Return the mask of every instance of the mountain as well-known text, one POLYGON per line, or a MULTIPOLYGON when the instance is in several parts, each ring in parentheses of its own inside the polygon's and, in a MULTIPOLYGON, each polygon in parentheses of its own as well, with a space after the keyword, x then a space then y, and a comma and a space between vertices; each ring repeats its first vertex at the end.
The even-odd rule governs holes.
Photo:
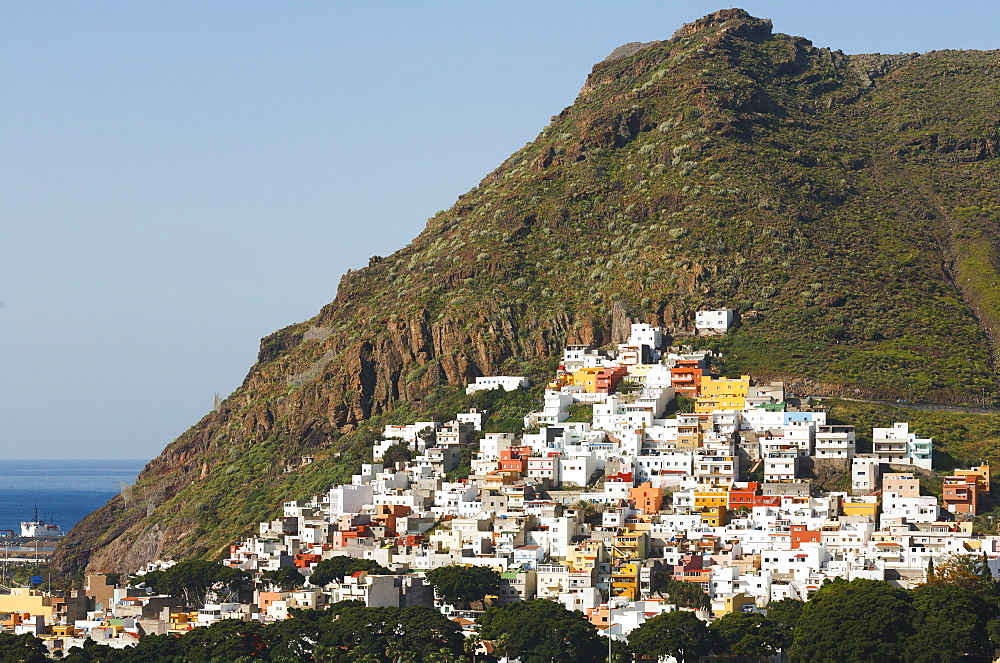
POLYGON ((708 15, 661 41, 624 45, 594 67, 574 104, 446 211, 435 215, 408 246, 343 277, 334 300, 311 319, 263 338, 258 359, 240 388, 147 465, 127 500, 119 496, 81 522, 60 546, 54 562, 64 569, 128 570, 154 558, 217 555, 258 520, 274 516, 283 500, 301 498, 347 476, 369 451, 379 425, 428 415, 454 400, 452 387, 484 374, 549 375, 564 344, 619 342, 632 320, 654 323, 683 339, 700 308, 736 308, 742 324, 723 339, 694 341, 723 351, 723 371, 786 380, 812 392, 962 402, 993 399, 997 392, 994 354, 1000 331, 1000 278, 997 248, 1000 235, 1000 53, 967 51, 851 56, 773 31, 770 23, 733 8, 708 15))

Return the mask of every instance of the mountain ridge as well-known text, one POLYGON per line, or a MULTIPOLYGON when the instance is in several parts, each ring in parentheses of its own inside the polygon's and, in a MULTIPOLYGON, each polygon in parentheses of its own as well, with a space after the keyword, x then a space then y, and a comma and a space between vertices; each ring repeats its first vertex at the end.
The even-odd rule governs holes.
POLYGON ((687 338, 697 308, 737 308, 743 325, 724 339, 694 340, 724 352, 723 371, 798 377, 825 392, 888 398, 907 390, 932 401, 959 402, 996 395, 994 352, 1000 328, 998 158, 1000 147, 1000 55, 995 51, 851 56, 771 31, 771 23, 738 10, 722 10, 682 27, 668 40, 623 46, 594 66, 574 104, 557 113, 535 140, 513 154, 447 210, 436 215, 407 247, 342 277, 335 298, 314 317, 263 338, 257 361, 238 390, 151 461, 138 480, 132 505, 117 497, 74 528, 53 560, 61 568, 129 571, 157 557, 211 556, 282 504, 344 477, 350 463, 363 458, 377 422, 432 408, 441 387, 506 370, 542 378, 565 343, 618 343, 633 320, 657 324, 675 338, 687 338))

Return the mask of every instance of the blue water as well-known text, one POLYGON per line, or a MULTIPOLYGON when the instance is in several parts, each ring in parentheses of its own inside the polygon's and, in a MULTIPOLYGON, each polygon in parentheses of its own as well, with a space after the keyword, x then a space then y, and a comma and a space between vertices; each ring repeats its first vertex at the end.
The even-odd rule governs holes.
POLYGON ((58 525, 66 532, 90 512, 98 508, 119 492, 121 481, 132 483, 147 461, 137 460, 0 460, 0 529, 14 529, 16 534, 20 534, 20 522, 32 520, 36 503, 40 517, 47 522, 58 525))

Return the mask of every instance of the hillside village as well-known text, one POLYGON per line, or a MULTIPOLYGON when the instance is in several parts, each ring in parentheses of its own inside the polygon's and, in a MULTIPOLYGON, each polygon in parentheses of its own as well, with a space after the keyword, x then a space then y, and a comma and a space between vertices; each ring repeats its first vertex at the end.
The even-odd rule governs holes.
MULTIPOLYGON (((339 555, 371 560, 394 573, 386 576, 360 571, 337 582, 286 591, 256 591, 251 602, 209 604, 189 614, 174 597, 152 596, 144 586, 119 588, 100 574, 88 576, 87 603, 78 603, 74 620, 71 598, 45 604, 40 592, 24 589, 0 598, 0 611, 10 613, 7 629, 47 636, 60 649, 89 636, 106 644, 129 645, 140 632, 180 632, 224 618, 283 620, 295 607, 311 608, 358 599, 370 607, 433 605, 471 629, 475 615, 440 600, 421 574, 448 565, 487 566, 501 573, 499 604, 546 597, 585 614, 593 624, 620 639, 654 615, 678 609, 661 594, 667 581, 695 583, 708 597, 699 614, 704 619, 759 609, 784 598, 805 600, 828 578, 885 580, 909 589, 924 581, 932 561, 950 554, 983 553, 994 572, 1000 563, 1000 536, 976 536, 964 517, 975 515, 990 491, 988 465, 957 471, 943 479, 942 500, 921 493, 919 475, 933 468, 932 441, 910 432, 906 422, 872 430, 872 452, 858 454, 854 426, 828 424, 825 408, 785 393, 782 383, 755 384, 751 375, 725 379, 712 373, 710 352, 666 352, 661 329, 634 323, 630 338, 611 352, 580 345, 566 347, 556 374, 545 389, 541 409, 524 417, 524 434, 483 431, 485 412, 471 410, 446 423, 428 421, 386 426, 369 463, 348 484, 335 486, 313 499, 287 502, 279 519, 260 523, 256 536, 234 543, 224 564, 255 575, 291 566, 308 578, 317 563, 339 555), (823 491, 811 480, 820 470, 851 479, 842 491, 823 491), (464 453, 471 458, 469 476, 450 481, 464 453), (384 458, 405 449, 411 460, 388 462, 384 458), (589 421, 570 420, 570 411, 582 407, 589 421), (40 604, 18 614, 17 600, 40 604), (693 412, 677 412, 681 399, 692 406, 693 412)), ((516 376, 487 376, 467 385, 467 391, 527 388, 527 380, 516 376)), ((732 322, 731 311, 710 311, 697 315, 700 334, 722 334, 732 322)))

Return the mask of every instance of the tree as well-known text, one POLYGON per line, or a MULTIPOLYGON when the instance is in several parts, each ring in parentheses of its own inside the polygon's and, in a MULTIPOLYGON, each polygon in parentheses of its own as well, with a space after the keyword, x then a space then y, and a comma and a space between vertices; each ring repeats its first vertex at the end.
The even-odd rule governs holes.
POLYGON ((658 615, 645 622, 632 632, 629 637, 629 644, 636 654, 658 658, 666 656, 672 656, 682 662, 697 661, 699 657, 709 654, 715 647, 714 633, 690 611, 676 611, 658 615))
POLYGON ((133 579, 130 584, 144 584, 159 593, 168 594, 183 598, 187 605, 200 605, 206 602, 210 592, 221 594, 228 600, 245 584, 249 582, 249 575, 244 571, 206 560, 187 560, 161 571, 155 571, 133 579))
POLYGON ((975 590, 958 585, 934 584, 925 584, 913 592, 913 606, 916 612, 913 620, 914 632, 905 642, 905 658, 910 663, 928 663, 957 660, 966 655, 984 656, 992 653, 989 632, 989 621, 996 617, 996 607, 988 602, 975 590))
POLYGON ((324 611, 309 609, 305 610, 292 608, 288 619, 273 623, 266 628, 263 635, 270 649, 271 659, 275 661, 297 661, 310 660, 314 655, 317 643, 322 641, 327 631, 331 627, 333 615, 324 611))
POLYGON ((424 428, 416 434, 419 439, 423 441, 425 447, 431 447, 436 444, 437 436, 436 430, 433 427, 429 426, 424 428))
MULTIPOLYGON (((611 643, 611 659, 610 663, 632 663, 635 658, 634 652, 627 641, 614 639, 611 643)), ((606 652, 608 649, 608 640, 610 636, 601 636, 602 644, 602 651, 606 652)))
POLYGON ((589 500, 580 499, 573 504, 572 508, 578 510, 584 522, 596 526, 601 524, 603 517, 603 510, 600 506, 589 500))
POLYGON ((725 615, 711 624, 710 628, 716 633, 720 651, 715 651, 742 658, 757 659, 775 654, 784 647, 781 625, 762 614, 753 612, 733 612, 725 615))
POLYGON ((345 576, 349 576, 359 571, 363 571, 373 574, 391 574, 390 570, 383 567, 375 561, 347 556, 336 556, 321 561, 314 565, 309 576, 309 581, 311 585, 318 587, 324 586, 334 580, 342 581, 345 576))
POLYGON ((334 621, 340 613, 349 608, 366 608, 362 601, 337 601, 325 610, 294 608, 289 608, 289 618, 270 625, 264 630, 264 636, 270 648, 271 661, 294 662, 306 660, 339 660, 335 652, 343 653, 341 647, 336 644, 336 639, 332 634, 334 621))
POLYGON ((607 642, 598 635, 595 627, 579 613, 566 610, 561 604, 546 600, 532 600, 491 607, 478 619, 481 639, 492 641, 497 651, 508 657, 520 657, 522 663, 597 663, 606 659, 607 642))
MULTIPOLYGON (((80 646, 71 647, 62 660, 66 663, 115 663, 129 661, 128 654, 123 650, 114 649, 106 645, 102 645, 92 639, 88 639, 80 646)), ((15 659, 1 659, 5 661, 19 661, 23 659, 13 658, 15 659)))
POLYGON ((183 660, 190 663, 214 663, 218 661, 234 661, 249 658, 255 660, 265 660, 269 658, 270 648, 265 635, 266 627, 256 622, 246 622, 234 619, 226 619, 215 622, 209 626, 196 628, 185 634, 182 638, 183 660))
POLYGON ((780 650, 785 651, 793 644, 795 627, 801 615, 804 603, 798 600, 790 598, 786 598, 779 601, 773 601, 768 604, 767 611, 767 616, 775 627, 780 640, 780 650))
POLYGON ((847 580, 838 579, 825 583, 805 604, 795 629, 794 642, 788 653, 793 660, 834 660, 846 663, 868 661, 902 661, 904 643, 912 635, 914 610, 910 593, 886 582, 863 579, 847 580))
POLYGON ((346 607, 338 614, 319 640, 319 644, 325 649, 341 648, 347 652, 349 661, 431 661, 441 656, 442 649, 448 657, 461 657, 463 653, 463 639, 460 626, 432 608, 421 607, 399 608, 380 608, 346 607))
POLYGON ((467 607, 470 602, 481 601, 488 595, 495 595, 499 593, 500 576, 496 571, 487 567, 473 566, 450 565, 433 569, 426 572, 425 576, 427 580, 435 589, 438 595, 442 600, 460 607, 467 607))
POLYGON ((296 567, 282 567, 276 570, 267 571, 261 574, 261 582, 266 585, 270 585, 278 588, 282 591, 290 591, 297 588, 301 588, 307 580, 296 567))
POLYGON ((0 660, 4 663, 45 663, 49 660, 47 655, 48 651, 41 639, 30 635, 15 635, 8 633, 0 633, 0 660))
POLYGON ((131 657, 125 660, 148 662, 152 663, 156 662, 171 663, 178 661, 185 660, 184 645, 184 639, 168 634, 158 635, 148 634, 141 637, 135 647, 130 650, 124 650, 131 657))
POLYGON ((704 591, 699 583, 673 580, 671 570, 662 570, 655 573, 658 594, 667 596, 671 602, 680 607, 707 610, 711 604, 711 599, 704 591))
POLYGON ((155 570, 132 578, 127 582, 131 586, 137 586, 144 585, 156 591, 165 573, 165 570, 155 570))
POLYGON ((975 591, 984 596, 996 596, 998 592, 998 584, 988 566, 985 556, 970 554, 952 554, 944 557, 936 563, 931 562, 928 571, 926 584, 934 586, 957 586, 975 591))
POLYGON ((395 443, 387 448, 383 453, 381 461, 384 467, 390 468, 395 467, 396 463, 401 462, 409 462, 412 458, 412 453, 406 443, 395 443))

